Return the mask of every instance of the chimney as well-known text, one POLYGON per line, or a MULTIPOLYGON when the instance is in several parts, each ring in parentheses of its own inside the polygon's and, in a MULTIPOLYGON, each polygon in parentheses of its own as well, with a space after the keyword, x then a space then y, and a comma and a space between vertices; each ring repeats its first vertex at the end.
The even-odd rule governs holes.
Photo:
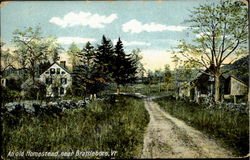
POLYGON ((65 68, 66 68, 66 61, 60 61, 60 65, 65 68))

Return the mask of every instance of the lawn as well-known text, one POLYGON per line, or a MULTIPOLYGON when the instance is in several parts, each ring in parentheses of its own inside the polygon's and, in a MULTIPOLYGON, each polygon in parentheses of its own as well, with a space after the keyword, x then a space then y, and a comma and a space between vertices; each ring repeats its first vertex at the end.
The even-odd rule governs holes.
MULTIPOLYGON (((22 114, 18 116, 21 118, 9 117, 12 115, 5 115, 3 125, 4 129, 3 133, 4 141, 3 140, 4 157, 6 157, 10 151, 13 152, 29 151, 34 152, 71 152, 75 153, 69 158, 104 158, 101 156, 93 156, 86 157, 76 156, 77 150, 82 152, 87 151, 99 151, 109 152, 118 151, 113 158, 139 158, 142 151, 144 130, 149 121, 149 116, 142 101, 137 99, 126 97, 117 97, 115 101, 105 100, 97 100, 92 102, 85 107, 76 109, 67 110, 58 115, 51 116, 43 115, 39 117, 35 117, 27 114, 22 114)), ((55 158, 63 158, 61 155, 55 158)))
POLYGON ((204 106, 189 102, 183 101, 176 101, 175 99, 165 98, 160 98, 155 100, 162 108, 172 115, 178 118, 184 120, 188 124, 202 131, 209 136, 218 140, 222 142, 226 148, 231 149, 236 156, 246 156, 249 152, 249 113, 242 113, 235 111, 230 111, 222 109, 205 108, 204 106))

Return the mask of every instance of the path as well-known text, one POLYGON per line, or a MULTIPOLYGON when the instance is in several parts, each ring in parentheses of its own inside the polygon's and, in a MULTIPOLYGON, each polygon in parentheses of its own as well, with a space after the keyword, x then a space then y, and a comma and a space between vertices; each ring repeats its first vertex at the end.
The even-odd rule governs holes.
POLYGON ((152 97, 151 99, 144 99, 145 106, 150 115, 150 121, 147 128, 146 132, 144 136, 144 144, 143 149, 142 158, 224 158, 233 157, 231 153, 219 145, 213 140, 202 134, 202 133, 187 125, 182 121, 178 119, 173 117, 169 114, 160 109, 159 105, 152 101, 152 97))

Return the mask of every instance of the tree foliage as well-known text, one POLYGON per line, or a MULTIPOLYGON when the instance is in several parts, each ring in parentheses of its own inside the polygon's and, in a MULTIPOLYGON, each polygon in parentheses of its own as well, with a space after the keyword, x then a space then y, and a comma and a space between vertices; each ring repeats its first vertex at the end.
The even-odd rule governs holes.
POLYGON ((136 59, 133 59, 132 55, 126 55, 124 49, 123 50, 123 45, 121 39, 119 38, 116 45, 115 46, 114 61, 112 65, 112 77, 115 83, 116 81, 119 90, 119 85, 125 85, 125 84, 133 82, 135 80, 135 76, 137 69, 137 65, 136 59))
POLYGON ((107 82, 107 81, 111 81, 112 75, 112 70, 114 66, 110 65, 114 62, 114 53, 115 53, 113 45, 111 40, 106 38, 103 34, 101 44, 97 46, 97 49, 95 63, 96 66, 99 71, 100 78, 104 78, 102 79, 107 82))
POLYGON ((167 87, 170 83, 172 83, 173 79, 173 74, 171 70, 170 69, 170 65, 166 64, 164 67, 163 76, 163 81, 167 87))
POLYGON ((51 55, 52 57, 51 58, 53 62, 56 62, 60 60, 60 55, 59 57, 60 52, 64 50, 59 44, 55 44, 55 45, 52 50, 51 55))
POLYGON ((37 80, 34 81, 34 82, 30 79, 29 79, 26 81, 21 85, 22 89, 22 96, 26 98, 24 99, 32 99, 30 100, 38 99, 36 100, 40 99, 40 100, 45 98, 46 94, 46 84, 44 82, 37 80))
POLYGON ((78 96, 82 96, 86 97, 87 94, 95 94, 97 93, 104 88, 103 80, 99 78, 99 72, 96 66, 95 61, 95 54, 96 52, 94 48, 91 44, 90 42, 87 42, 85 46, 82 50, 82 51, 78 53, 79 62, 78 63, 73 69, 73 79, 72 83, 73 87, 73 94, 78 96))
POLYGON ((146 68, 145 70, 144 66, 141 61, 143 57, 142 56, 140 53, 141 53, 141 51, 138 47, 137 49, 133 49, 131 52, 131 55, 135 62, 136 67, 137 65, 137 70, 136 70, 138 78, 139 77, 144 77, 144 76, 146 72, 146 68))
POLYGON ((77 66, 78 61, 78 57, 77 56, 81 51, 81 49, 74 43, 72 43, 69 47, 68 51, 67 49, 67 54, 68 54, 70 58, 70 62, 72 66, 73 69, 76 64, 77 66))
POLYGON ((16 60, 15 56, 14 56, 11 54, 9 49, 5 50, 4 51, 3 47, 5 44, 4 42, 0 42, 1 52, 1 76, 5 70, 9 67, 14 67, 14 64, 16 60))
POLYGON ((18 30, 18 29, 14 32, 13 41, 15 44, 17 48, 15 51, 18 61, 21 65, 23 67, 24 67, 28 68, 30 76, 31 79, 32 77, 33 83, 35 80, 35 75, 38 70, 38 64, 44 61, 47 61, 48 57, 52 50, 54 50, 55 44, 54 46, 55 40, 55 39, 50 37, 46 37, 42 36, 41 28, 39 27, 34 28, 28 27, 30 28, 27 28, 23 31, 18 30))
POLYGON ((78 59, 78 63, 73 70, 73 93, 79 96, 85 96, 88 94, 95 94, 104 89, 108 83, 116 83, 118 90, 120 85, 124 85, 131 82, 135 79, 137 68, 137 60, 131 55, 127 55, 124 50, 122 42, 119 37, 117 44, 114 47, 111 41, 104 36, 102 38, 101 44, 96 47, 92 46, 90 42, 87 42, 85 46, 82 51, 77 54, 78 59))
POLYGON ((188 64, 198 64, 210 71, 208 72, 215 77, 215 101, 218 101, 220 96, 219 93, 219 78, 223 73, 220 69, 231 56, 243 53, 246 53, 247 44, 248 29, 247 6, 240 1, 229 0, 225 1, 222 1, 218 4, 205 4, 195 8, 191 12, 190 19, 185 21, 189 24, 192 31, 196 36, 191 44, 189 44, 183 40, 178 47, 179 51, 187 60, 188 64))

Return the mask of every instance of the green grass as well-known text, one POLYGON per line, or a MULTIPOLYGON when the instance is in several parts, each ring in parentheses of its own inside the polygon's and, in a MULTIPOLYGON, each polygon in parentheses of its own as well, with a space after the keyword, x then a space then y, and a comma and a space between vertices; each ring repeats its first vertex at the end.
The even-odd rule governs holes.
POLYGON ((249 152, 249 114, 222 110, 223 109, 206 109, 202 106, 194 103, 189 102, 172 100, 167 98, 160 98, 155 100, 162 108, 174 116, 185 121, 192 126, 202 131, 208 135, 212 138, 215 138, 223 143, 225 147, 233 151, 236 156, 246 156, 249 152))
MULTIPOLYGON (((22 117, 15 122, 6 116, 4 120, 4 130, 3 134, 4 140, 4 156, 5 158, 9 151, 16 152, 20 151, 53 152, 60 151, 58 152, 83 151, 119 151, 114 158, 125 158, 140 157, 142 151, 144 130, 149 121, 149 116, 143 105, 145 104, 140 100, 131 98, 117 97, 116 102, 104 101, 94 101, 88 105, 86 107, 72 110, 67 110, 60 115, 50 116, 33 117, 25 114, 20 117, 22 117)), ((87 157, 73 157, 76 158, 89 158, 87 157)), ((102 158, 100 157, 91 157, 94 158, 102 158)))
MULTIPOLYGON (((130 86, 121 86, 120 90, 121 92, 130 93, 140 93, 144 95, 151 96, 156 96, 167 95, 172 94, 173 91, 172 91, 166 87, 165 88, 164 84, 150 84, 152 85, 148 84, 149 85, 141 84, 134 84, 130 86)), ((115 92, 116 92, 116 88, 115 87, 117 86, 113 86, 112 91, 115 92)))

